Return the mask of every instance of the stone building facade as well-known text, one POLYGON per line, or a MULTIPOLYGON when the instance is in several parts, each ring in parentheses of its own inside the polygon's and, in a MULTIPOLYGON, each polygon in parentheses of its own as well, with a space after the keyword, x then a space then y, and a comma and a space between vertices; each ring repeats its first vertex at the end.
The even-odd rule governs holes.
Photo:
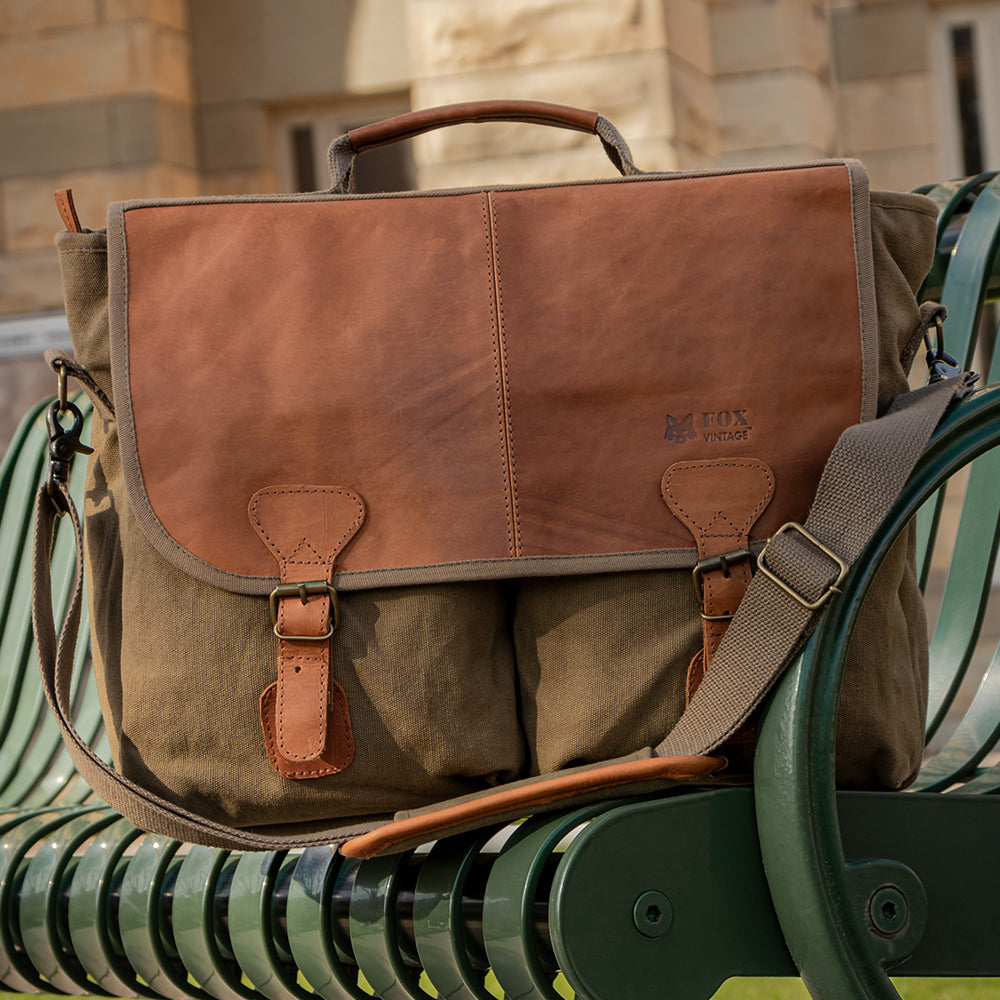
MULTIPOLYGON (((50 192, 71 185, 84 225, 101 226, 106 202, 122 198, 323 188, 326 143, 348 127, 413 108, 491 97, 533 98, 593 108, 619 125, 643 168, 670 170, 785 162, 835 155, 859 156, 878 186, 904 188, 1000 163, 1000 0, 500 0, 0 0, 0 362, 0 404, 16 409, 35 391, 36 363, 17 360, 17 317, 60 309, 60 291, 52 238, 58 224, 50 192)), ((433 187, 606 175, 613 171, 596 140, 580 133, 519 125, 459 126, 363 156, 357 172, 363 185, 433 187)))

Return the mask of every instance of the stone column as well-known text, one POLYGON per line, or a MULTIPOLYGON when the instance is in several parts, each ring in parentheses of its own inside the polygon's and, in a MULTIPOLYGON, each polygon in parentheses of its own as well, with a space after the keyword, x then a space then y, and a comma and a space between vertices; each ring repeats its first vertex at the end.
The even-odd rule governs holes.
POLYGON ((830 41, 827 16, 821 4, 803 0, 708 0, 719 112, 720 165, 732 167, 802 161, 833 155, 836 150, 835 106, 830 76, 830 41))
MULTIPOLYGON (((549 101, 593 109, 612 121, 625 134, 640 168, 668 170, 710 165, 716 155, 715 97, 711 82, 710 26, 701 0, 407 0, 414 108, 489 98, 517 98, 549 101)), ((450 187, 481 183, 536 182, 615 175, 598 141, 581 133, 536 126, 494 124, 461 126, 431 133, 415 141, 420 187, 450 187)))
POLYGON ((61 228, 51 195, 59 187, 72 187, 83 224, 95 229, 103 225, 108 201, 147 195, 183 195, 197 191, 186 3, 182 0, 37 0, 31 3, 6 3, 0 9, 0 314, 61 307, 61 294, 52 235, 61 228))
POLYGON ((837 89, 837 106, 841 154, 862 158, 876 186, 905 190, 940 178, 939 151, 941 135, 936 114, 941 82, 934 79, 929 50, 932 33, 932 14, 927 0, 887 0, 874 5, 844 5, 831 10, 837 89))

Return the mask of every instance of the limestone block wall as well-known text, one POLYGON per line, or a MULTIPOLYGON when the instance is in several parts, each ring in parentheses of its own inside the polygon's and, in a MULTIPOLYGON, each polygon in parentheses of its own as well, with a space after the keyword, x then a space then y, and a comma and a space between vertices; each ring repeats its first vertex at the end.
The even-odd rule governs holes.
POLYGON ((936 116, 942 81, 935 79, 929 54, 932 8, 926 0, 883 0, 877 3, 842 4, 830 12, 837 86, 836 94, 839 153, 863 159, 876 186, 905 190, 939 178, 941 130, 936 116))
MULTIPOLYGON (((196 117, 203 193, 266 192, 280 189, 275 150, 280 137, 274 134, 288 115, 300 110, 305 121, 342 109, 347 113, 366 96, 404 92, 410 87, 402 0, 223 0, 197 0, 189 5, 193 46, 193 86, 197 96, 196 117)), ((316 137, 324 145, 336 135, 316 137)))
MULTIPOLYGON (((594 109, 615 123, 628 139, 638 165, 646 169, 682 169, 710 164, 716 156, 715 118, 707 18, 701 0, 474 0, 407 0, 413 105, 421 107, 488 98, 518 98, 542 100, 594 109)), ((450 187, 476 183, 532 182, 615 175, 598 142, 585 134, 535 126, 495 124, 460 126, 428 134, 415 142, 420 187, 450 187)))
POLYGON ((822 5, 804 0, 707 0, 711 31, 715 86, 718 99, 720 148, 719 165, 732 167, 807 160, 833 155, 836 144, 836 117, 830 69, 830 43, 827 17, 822 5))
POLYGON ((0 314, 59 308, 61 301, 52 237, 60 227, 52 202, 52 190, 71 185, 84 225, 101 226, 108 201, 147 194, 180 195, 197 191, 187 6, 185 0, 34 0, 30 3, 0 3, 0 314))

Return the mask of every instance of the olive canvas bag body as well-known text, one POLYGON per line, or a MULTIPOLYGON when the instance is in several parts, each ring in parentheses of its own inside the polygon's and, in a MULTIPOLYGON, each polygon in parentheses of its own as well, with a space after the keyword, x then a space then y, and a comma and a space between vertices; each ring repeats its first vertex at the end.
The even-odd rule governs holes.
MULTIPOLYGON (((331 842, 362 856, 582 799, 748 777, 753 712, 892 503, 927 436, 964 383, 954 378, 907 395, 907 368, 933 315, 914 300, 935 246, 935 208, 917 195, 870 193, 863 168, 852 160, 720 173, 640 173, 611 124, 593 113, 528 102, 488 102, 415 113, 348 133, 331 146, 332 190, 313 194, 140 200, 111 205, 105 230, 83 230, 65 193, 59 195, 67 229, 57 240, 75 357, 53 356, 53 365, 80 380, 96 407, 81 524, 59 471, 38 496, 36 631, 47 693, 79 770, 101 796, 143 828, 207 844, 254 849, 331 842), (348 192, 355 153, 444 124, 497 118, 594 132, 624 176, 611 180, 362 196, 348 192), (57 640, 45 574, 53 522, 67 511, 83 538, 94 661, 115 767, 104 765, 74 732, 69 695, 79 591, 57 640)), ((847 786, 901 788, 917 771, 922 750, 927 660, 926 631, 909 534, 880 569, 852 645, 839 715, 838 779, 847 786)))

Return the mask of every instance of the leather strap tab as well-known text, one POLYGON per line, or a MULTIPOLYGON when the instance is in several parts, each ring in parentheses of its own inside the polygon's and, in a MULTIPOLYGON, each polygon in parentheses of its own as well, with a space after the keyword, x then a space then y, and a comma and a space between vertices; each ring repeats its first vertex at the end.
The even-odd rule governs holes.
POLYGON ((765 463, 755 459, 720 459, 709 461, 675 463, 666 470, 661 482, 661 495, 672 513, 688 527, 695 539, 700 563, 708 565, 700 574, 703 609, 703 649, 692 662, 688 680, 688 699, 692 696, 711 660, 751 580, 752 565, 749 558, 725 558, 730 554, 748 550, 750 531, 771 500, 775 483, 773 473, 765 463))
MULTIPOLYGON (((278 671, 274 725, 277 754, 288 762, 295 777, 314 777, 318 768, 301 765, 322 760, 329 736, 328 703, 333 710, 339 702, 330 696, 330 653, 329 634, 335 624, 335 593, 331 587, 313 586, 306 588, 278 588, 275 600, 275 630, 278 637, 278 671)), ((347 488, 316 486, 275 486, 255 492, 247 509, 251 524, 278 562, 281 584, 302 583, 314 584, 332 580, 336 557, 361 528, 365 517, 365 505, 360 496, 347 488)), ((350 721, 342 691, 339 701, 343 718, 335 720, 338 730, 342 722, 350 735, 350 721)))
POLYGON ((75 233, 83 232, 75 207, 71 189, 61 189, 54 192, 55 203, 66 230, 75 233))
POLYGON ((352 762, 355 749, 345 693, 341 685, 332 678, 329 683, 330 691, 327 712, 327 739, 322 753, 319 758, 306 762, 296 762, 283 757, 277 748, 277 683, 270 684, 262 693, 260 700, 260 715, 265 738, 265 746, 269 760, 274 770, 286 778, 295 779, 315 778, 338 773, 343 770, 352 762))

